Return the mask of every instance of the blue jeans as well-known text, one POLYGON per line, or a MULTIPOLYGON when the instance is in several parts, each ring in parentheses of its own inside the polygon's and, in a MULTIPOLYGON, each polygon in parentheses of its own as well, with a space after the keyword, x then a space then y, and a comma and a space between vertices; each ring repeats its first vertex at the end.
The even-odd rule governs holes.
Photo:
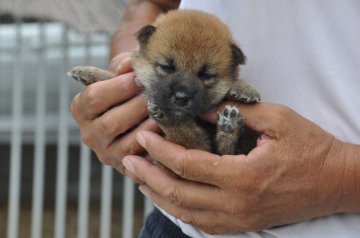
POLYGON ((146 219, 140 235, 139 238, 190 238, 190 237, 182 233, 181 229, 176 225, 172 222, 157 209, 155 208, 148 216, 146 219))

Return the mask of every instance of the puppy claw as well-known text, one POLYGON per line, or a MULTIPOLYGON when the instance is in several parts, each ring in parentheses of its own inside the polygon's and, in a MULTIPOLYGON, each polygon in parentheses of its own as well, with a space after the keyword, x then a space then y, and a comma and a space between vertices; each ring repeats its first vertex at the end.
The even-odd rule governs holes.
POLYGON ((159 113, 152 115, 158 119, 162 119, 164 117, 164 113, 163 113, 160 111, 159 113))
POLYGON ((155 104, 151 102, 148 102, 148 109, 150 112, 154 112, 154 113, 159 110, 158 106, 155 104))
POLYGON ((151 117, 158 121, 160 121, 164 119, 165 115, 162 111, 160 111, 159 107, 155 104, 151 102, 148 102, 148 111, 151 117))

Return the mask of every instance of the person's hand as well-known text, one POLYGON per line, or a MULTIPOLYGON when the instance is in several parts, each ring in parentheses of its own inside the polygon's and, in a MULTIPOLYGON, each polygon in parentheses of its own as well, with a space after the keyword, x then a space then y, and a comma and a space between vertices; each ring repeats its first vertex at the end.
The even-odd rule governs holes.
POLYGON ((132 71, 131 62, 131 52, 124 52, 118 54, 114 57, 111 59, 110 64, 109 70, 115 74, 118 75, 124 74, 132 71))
POLYGON ((74 118, 80 126, 81 135, 84 143, 94 150, 101 162, 114 167, 124 174, 124 171, 121 160, 125 155, 140 153, 144 149, 136 142, 135 135, 138 130, 146 130, 157 131, 158 127, 155 121, 148 118, 146 103, 142 94, 141 96, 142 88, 135 83, 135 76, 130 65, 129 53, 123 53, 118 56, 112 61, 111 70, 119 76, 112 79, 99 82, 90 85, 84 88, 84 90, 75 96, 72 102, 71 111, 74 118))
MULTIPOLYGON (((197 150, 188 150, 181 146, 172 143, 151 132, 142 131, 137 134, 138 141, 147 151, 152 159, 157 160, 181 177, 179 179, 168 174, 144 158, 137 156, 126 156, 123 161, 127 171, 143 182, 139 189, 156 204, 172 215, 187 223, 194 225, 207 233, 228 233, 260 230, 283 224, 287 224, 344 211, 340 203, 344 201, 344 161, 337 156, 341 151, 342 143, 313 123, 286 107, 272 104, 260 103, 253 105, 237 105, 245 118, 245 123, 261 134, 257 147, 247 155, 227 155, 221 156, 197 150)), ((215 122, 215 113, 206 117, 215 122)), ((353 182, 348 180, 354 186, 353 182)))

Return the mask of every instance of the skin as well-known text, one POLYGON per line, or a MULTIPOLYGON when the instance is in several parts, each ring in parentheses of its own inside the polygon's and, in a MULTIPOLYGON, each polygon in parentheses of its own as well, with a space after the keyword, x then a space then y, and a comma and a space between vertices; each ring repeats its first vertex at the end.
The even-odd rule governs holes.
MULTIPOLYGON (((101 162, 112 166, 135 182, 140 184, 139 189, 161 207, 174 216, 211 234, 258 230, 340 212, 360 212, 360 161, 358 157, 360 146, 341 142, 315 124, 307 120, 285 106, 262 103, 254 105, 236 105, 245 117, 246 124, 261 133, 261 137, 256 148, 247 156, 241 155, 230 155, 220 156, 197 150, 189 150, 167 141, 151 132, 159 133, 159 128, 153 119, 148 118, 147 107, 130 65, 129 53, 137 47, 134 33, 143 26, 152 22, 162 12, 178 7, 179 1, 154 0, 150 1, 132 0, 129 4, 122 22, 113 38, 111 55, 112 59, 110 69, 119 76, 109 80, 92 84, 74 97, 71 107, 72 114, 80 127, 82 138, 87 145, 94 150, 101 162), (159 161, 178 174, 181 178, 174 178, 145 159, 137 155, 144 152, 144 147, 152 159, 159 161)), ((216 112, 203 116, 208 121, 215 122, 216 112)), ((222 111, 222 105, 213 111, 222 111)))

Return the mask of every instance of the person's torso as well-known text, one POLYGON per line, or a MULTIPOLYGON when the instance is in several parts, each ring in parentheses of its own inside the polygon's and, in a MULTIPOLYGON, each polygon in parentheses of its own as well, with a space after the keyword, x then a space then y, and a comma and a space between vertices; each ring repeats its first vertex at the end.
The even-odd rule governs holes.
MULTIPOLYGON (((359 144, 360 140, 360 40, 360 0, 305 0, 299 1, 277 0, 200 0, 194 1, 186 0, 181 2, 181 8, 191 8, 213 13, 219 17, 230 27, 237 42, 247 57, 247 63, 241 69, 241 77, 255 85, 262 96, 262 101, 277 103, 287 105, 302 115, 343 141, 359 144)), ((325 217, 261 232, 222 236, 209 236, 194 228, 168 215, 170 219, 182 228, 183 232, 192 237, 319 237, 360 237, 360 215, 352 214, 344 214, 325 217)))

